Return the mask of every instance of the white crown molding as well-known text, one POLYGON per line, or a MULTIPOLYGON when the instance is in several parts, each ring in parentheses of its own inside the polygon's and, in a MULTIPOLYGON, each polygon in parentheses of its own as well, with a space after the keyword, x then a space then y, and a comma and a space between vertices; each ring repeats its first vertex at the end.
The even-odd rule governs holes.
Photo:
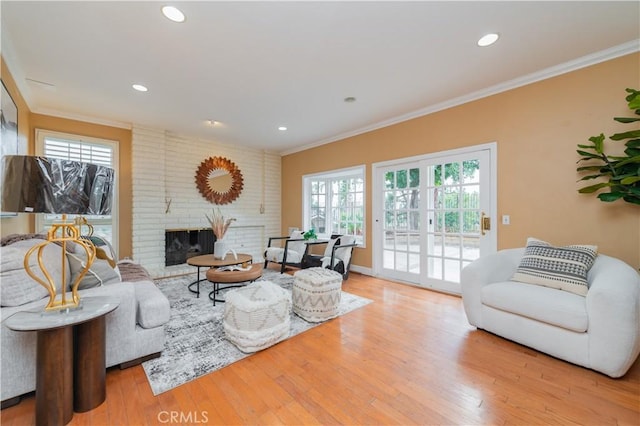
POLYGON ((513 89, 570 72, 636 52, 640 51, 640 38, 632 41, 561 64, 511 80, 477 91, 414 111, 379 122, 348 132, 302 146, 286 150, 280 152, 281 156, 289 155, 365 133, 430 114, 513 89))
POLYGON ((61 118, 80 121, 95 124, 131 130, 133 125, 130 123, 113 120, 103 119, 91 116, 84 116, 80 114, 67 113, 56 110, 43 108, 38 108, 30 111, 33 113, 61 118))

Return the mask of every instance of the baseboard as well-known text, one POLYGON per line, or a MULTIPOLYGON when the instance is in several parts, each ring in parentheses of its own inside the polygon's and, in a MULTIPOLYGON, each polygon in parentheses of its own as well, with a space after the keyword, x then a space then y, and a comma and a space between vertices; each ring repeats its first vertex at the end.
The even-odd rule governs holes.
POLYGON ((138 365, 146 361, 157 358, 161 356, 161 352, 158 352, 129 361, 119 364, 119 369, 124 369, 132 367, 136 365, 138 365))
POLYGON ((359 273, 365 275, 369 276, 373 276, 373 274, 372 269, 368 267, 364 267, 352 264, 350 267, 350 271, 359 273))
POLYGON ((21 396, 15 396, 17 397, 10 398, 1 402, 0 409, 4 409, 18 404, 21 400, 21 396))

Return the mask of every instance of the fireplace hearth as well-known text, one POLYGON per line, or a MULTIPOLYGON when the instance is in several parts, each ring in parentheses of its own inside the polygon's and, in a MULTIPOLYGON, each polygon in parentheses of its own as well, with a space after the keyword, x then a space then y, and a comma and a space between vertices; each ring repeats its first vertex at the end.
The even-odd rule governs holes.
POLYGON ((187 259, 196 256, 207 254, 213 254, 214 250, 215 236, 210 228, 204 228, 202 229, 173 229, 165 231, 165 266, 180 265, 186 263, 187 259))

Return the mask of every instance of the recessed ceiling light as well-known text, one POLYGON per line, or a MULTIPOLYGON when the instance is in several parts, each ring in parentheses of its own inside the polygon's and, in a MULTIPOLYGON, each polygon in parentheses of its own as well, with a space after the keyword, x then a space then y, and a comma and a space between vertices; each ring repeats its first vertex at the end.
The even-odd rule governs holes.
POLYGON ((185 20, 185 15, 177 8, 173 6, 165 6, 161 8, 164 15, 166 17, 170 20, 176 22, 184 22, 185 20))
POLYGON ((206 124, 209 126, 213 127, 217 125, 218 123, 219 125, 219 122, 215 120, 209 119, 210 120, 206 120, 206 124))
POLYGON ((134 84, 132 85, 133 89, 134 89, 141 92, 147 92, 148 90, 148 88, 143 85, 139 84, 134 84))
POLYGON ((489 33, 480 38, 477 43, 479 47, 485 47, 491 45, 497 41, 499 37, 500 36, 496 33, 489 33))
POLYGON ((351 96, 349 97, 344 98, 344 102, 348 103, 352 103, 356 101, 356 98, 351 96))
POLYGON ((282 131, 286 131, 287 129, 287 127, 285 126, 282 126, 278 127, 278 130, 282 131))

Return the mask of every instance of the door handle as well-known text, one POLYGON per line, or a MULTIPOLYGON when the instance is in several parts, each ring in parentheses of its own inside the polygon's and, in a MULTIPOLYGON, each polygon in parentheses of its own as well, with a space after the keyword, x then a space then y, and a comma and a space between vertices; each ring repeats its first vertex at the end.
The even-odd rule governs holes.
POLYGON ((491 228, 491 219, 488 215, 487 217, 483 211, 481 214, 481 235, 485 235, 487 230, 488 232, 491 228))

